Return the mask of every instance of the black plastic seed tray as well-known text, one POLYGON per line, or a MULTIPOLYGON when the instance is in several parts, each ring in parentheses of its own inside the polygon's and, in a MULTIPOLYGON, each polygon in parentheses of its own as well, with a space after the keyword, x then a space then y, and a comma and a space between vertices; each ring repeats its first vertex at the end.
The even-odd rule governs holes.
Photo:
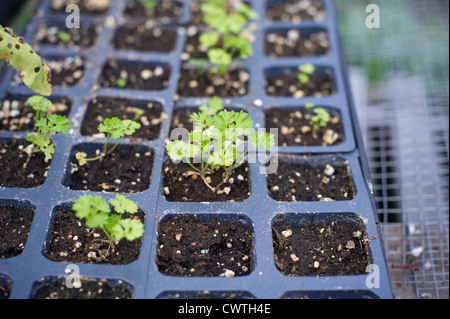
MULTIPOLYGON (((136 202, 146 215, 145 230, 138 259, 127 265, 76 264, 83 278, 105 279, 114 284, 127 284, 133 298, 198 298, 207 294, 213 297, 258 298, 392 298, 382 239, 376 213, 370 178, 352 98, 336 20, 336 11, 332 0, 322 0, 326 14, 323 20, 294 22, 270 21, 266 18, 266 9, 284 1, 249 0, 250 5, 259 13, 253 57, 239 63, 250 75, 248 91, 244 96, 225 98, 226 105, 242 108, 250 114, 257 127, 265 127, 265 111, 274 108, 292 107, 302 109, 306 102, 336 110, 340 114, 343 128, 344 142, 335 146, 279 146, 280 161, 287 158, 337 160, 348 166, 355 191, 354 196, 338 201, 287 202, 275 200, 271 196, 263 163, 249 163, 250 195, 244 202, 170 202, 164 198, 162 171, 172 114, 176 108, 201 106, 208 98, 177 95, 178 76, 183 65, 181 59, 190 25, 191 4, 189 0, 176 2, 182 5, 182 15, 173 20, 156 22, 178 33, 173 51, 166 53, 157 53, 116 49, 112 44, 115 32, 121 25, 146 23, 144 18, 131 18, 124 15, 126 1, 112 0, 107 11, 93 15, 81 13, 81 23, 94 26, 98 33, 91 46, 81 49, 39 44, 38 51, 41 57, 54 59, 80 56, 83 60, 84 66, 81 80, 75 85, 61 86, 53 80, 53 99, 64 98, 71 102, 70 120, 73 126, 68 135, 53 136, 56 151, 44 183, 34 188, 16 188, 0 187, 0 205, 6 207, 13 203, 21 209, 31 208, 34 212, 34 219, 22 253, 14 257, 0 260, 0 284, 10 292, 9 298, 34 298, 43 283, 54 283, 65 278, 72 263, 51 261, 42 254, 47 244, 54 214, 62 207, 67 207, 82 194, 100 195, 107 199, 113 198, 115 193, 71 190, 68 184, 71 172, 70 160, 75 150, 85 146, 90 147, 103 143, 105 139, 83 136, 80 131, 89 102, 95 97, 123 98, 143 102, 159 102, 165 115, 162 120, 159 137, 155 140, 139 141, 139 146, 154 152, 152 173, 149 187, 142 192, 124 195, 136 202), (252 229, 254 235, 250 267, 246 276, 224 277, 174 277, 165 275, 157 269, 158 225, 164 220, 175 215, 183 216, 197 214, 202 221, 217 218, 223 222, 232 220, 252 229), (367 274, 343 276, 288 276, 278 270, 275 262, 272 225, 282 220, 293 227, 324 221, 344 221, 360 225, 367 231, 370 263, 376 266, 367 274), (266 77, 286 68, 294 69, 303 63, 312 63, 332 77, 336 91, 329 96, 296 98, 269 96, 265 90, 266 77), (326 32, 330 45, 330 52, 322 56, 270 58, 264 54, 264 44, 267 33, 277 31, 284 32, 291 29, 304 30, 319 29, 326 32), (141 69, 148 66, 160 66, 170 73, 165 87, 159 90, 125 89, 101 86, 99 79, 104 65, 108 60, 116 60, 126 65, 136 65, 141 69)), ((51 0, 42 0, 24 35, 27 41, 33 45, 35 32, 44 22, 63 23, 68 14, 51 9, 51 0)), ((16 72, 10 68, 4 68, 0 84, 0 101, 11 96, 24 99, 34 93, 14 80, 16 72)), ((26 139, 28 132, 0 131, 0 144, 13 139, 26 139)), ((125 139, 120 143, 131 146, 135 141, 125 139)), ((16 174, 9 170, 0 174, 16 174)))

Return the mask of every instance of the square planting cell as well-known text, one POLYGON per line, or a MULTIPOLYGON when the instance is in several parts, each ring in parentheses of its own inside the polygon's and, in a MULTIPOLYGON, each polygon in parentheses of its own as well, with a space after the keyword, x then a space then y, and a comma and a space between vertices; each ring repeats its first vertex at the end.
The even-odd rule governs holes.
POLYGON ((142 51, 166 53, 172 52, 175 47, 178 35, 176 31, 167 29, 162 27, 151 27, 149 28, 145 25, 127 25, 120 27, 116 32, 113 41, 114 47, 117 49, 142 51))
POLYGON ((16 139, 4 139, 0 139, 0 172, 15 172, 12 174, 0 174, 0 187, 23 188, 31 188, 39 186, 45 182, 50 166, 51 162, 42 152, 36 153, 32 153, 32 144, 26 140, 16 139))
POLYGON ((165 64, 133 61, 118 60, 108 60, 104 66, 100 77, 99 82, 102 87, 137 90, 159 91, 163 90, 167 87, 171 71, 169 65, 165 64))
MULTIPOLYGON (((34 217, 35 211, 35 207, 29 202, 7 200, 0 200, 0 259, 12 258, 22 253, 25 247, 31 227, 34 217)), ((0 287, 0 296, 2 290, 0 287)))
POLYGON ((80 47, 85 48, 93 46, 101 29, 99 25, 84 21, 80 22, 80 28, 68 28, 63 20, 57 21, 47 21, 39 25, 34 36, 34 41, 39 45, 48 45, 73 48, 80 47))
POLYGON ((8 299, 12 289, 12 280, 7 276, 0 273, 0 300, 6 300, 8 299))
POLYGON ((369 239, 363 222, 356 214, 341 214, 337 213, 329 214, 322 213, 314 214, 292 214, 278 214, 272 222, 272 230, 275 265, 280 272, 288 276, 353 276, 366 274, 366 269, 370 262, 370 256, 368 248, 369 239))
POLYGON ((315 126, 311 119, 315 114, 313 110, 308 111, 302 107, 271 107, 265 111, 265 126, 268 132, 272 129, 278 129, 278 146, 322 146, 324 147, 338 145, 343 143, 345 139, 340 112, 334 109, 326 108, 330 115, 330 120, 325 127, 319 126, 315 126))
POLYGON ((161 273, 168 276, 207 277, 229 277, 249 275, 254 268, 255 263, 254 248, 254 235, 251 221, 245 216, 236 214, 206 215, 185 215, 181 214, 165 216, 160 222, 158 232, 157 257, 156 262, 161 273))
POLYGON ((278 168, 276 173, 267 175, 267 184, 270 197, 278 201, 285 202, 328 201, 342 201, 354 199, 356 192, 351 173, 349 163, 345 160, 336 156, 316 155, 318 156, 308 156, 287 155, 281 154, 278 160, 278 168))
POLYGON ((265 38, 265 54, 271 58, 288 57, 299 57, 320 56, 329 54, 330 50, 330 45, 326 30, 318 28, 293 28, 291 29, 273 29, 266 31, 265 38))
POLYGON ((158 295, 156 299, 215 299, 256 299, 252 294, 246 291, 167 291, 158 295))
POLYGON ((297 67, 282 67, 270 68, 265 70, 265 91, 267 95, 277 97, 292 97, 297 98, 310 97, 314 97, 318 98, 332 95, 336 93, 336 88, 333 71, 330 67, 316 66, 314 72, 306 83, 301 82, 298 77, 301 73, 297 67))
POLYGON ((114 279, 80 278, 80 283, 81 287, 77 287, 69 288, 66 282, 72 278, 64 277, 49 276, 41 279, 33 283, 32 290, 30 294, 30 299, 132 299, 134 295, 134 290, 132 286, 123 280, 114 279))
MULTIPOLYGON (((154 151, 148 148, 143 146, 126 145, 120 144, 113 152, 99 160, 89 161, 81 167, 74 155, 78 152, 83 152, 87 154, 87 158, 94 158, 99 155, 104 145, 100 144, 87 143, 77 145, 72 149, 71 156, 63 183, 63 185, 74 190, 87 190, 97 192, 110 192, 133 193, 141 192, 149 188, 153 167, 154 151)), ((114 146, 108 144, 108 149, 114 146)))
POLYGON ((279 21, 295 23, 299 23, 303 21, 312 21, 319 22, 324 21, 327 15, 326 9, 322 1, 318 0, 282 0, 272 1, 272 0, 267 2, 266 13, 266 19, 270 21, 279 21))
MULTIPOLYGON (((62 262, 100 264, 123 265, 131 263, 139 258, 141 247, 142 237, 131 242, 125 239, 119 241, 112 244, 109 240, 104 231, 99 228, 92 229, 87 227, 84 220, 77 218, 72 208, 73 203, 61 204, 53 210, 53 215, 46 242, 43 248, 43 255, 50 260, 62 262)), ((142 209, 135 214, 131 215, 127 213, 123 213, 123 218, 129 218, 132 216, 141 222, 145 224, 145 213, 142 209)))
POLYGON ((81 134, 85 136, 102 137, 106 137, 104 133, 99 133, 98 126, 107 118, 117 117, 122 120, 129 119, 137 122, 142 126, 131 137, 146 140, 153 140, 158 139, 160 135, 161 125, 163 118, 162 106, 159 102, 151 101, 137 100, 121 98, 96 97, 89 102, 81 128, 81 134))
POLYGON ((80 14, 85 15, 99 15, 107 13, 107 12, 111 5, 111 0, 94 1, 90 0, 51 0, 50 5, 50 9, 55 12, 60 13, 66 13, 66 9, 69 4, 74 4, 78 6, 80 14))
POLYGON ((156 20, 160 23, 169 23, 174 22, 182 16, 184 8, 183 7, 183 3, 176 1, 165 0, 157 1, 149 1, 131 0, 127 0, 124 15, 127 18, 149 18, 153 20, 156 20))

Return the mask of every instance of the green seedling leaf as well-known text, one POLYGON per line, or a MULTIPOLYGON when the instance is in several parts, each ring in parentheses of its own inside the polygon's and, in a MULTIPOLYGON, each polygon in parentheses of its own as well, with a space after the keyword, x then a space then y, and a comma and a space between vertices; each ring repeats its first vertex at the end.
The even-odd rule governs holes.
POLYGON ((205 32, 207 33, 202 33, 199 38, 199 41, 204 45, 209 48, 215 45, 219 42, 220 36, 215 32, 205 32))
POLYGON ((32 110, 39 111, 45 113, 47 112, 49 108, 53 106, 53 103, 48 99, 42 96, 34 95, 36 96, 32 96, 27 99, 27 104, 28 104, 34 109, 32 110))
POLYGON ((118 225, 114 228, 121 236, 131 242, 143 236, 144 230, 144 224, 139 221, 130 218, 128 219, 124 219, 120 221, 118 225), (121 228, 121 230, 118 229, 121 228))
POLYGON ((105 199, 99 196, 86 195, 82 195, 78 200, 76 200, 72 206, 72 208, 75 212, 75 216, 80 219, 86 219, 85 223, 87 227, 92 228, 96 228, 101 227, 106 224, 109 218, 110 208, 108 204, 105 199))
POLYGON ((313 115, 311 118, 311 124, 315 125, 313 126, 325 127, 327 126, 331 119, 330 113, 326 110, 323 108, 315 108, 313 112, 317 115, 313 115))
POLYGON ((219 48, 215 48, 208 50, 208 57, 211 63, 221 66, 226 66, 230 65, 232 61, 232 57, 228 52, 223 49, 219 48))
POLYGON ((216 114, 220 111, 224 109, 223 105, 223 101, 220 97, 214 96, 216 97, 211 98, 208 100, 208 104, 204 105, 203 105, 199 108, 200 112, 205 113, 210 116, 212 116, 216 114))
POLYGON ((316 68, 315 67, 313 64, 307 63, 309 64, 304 64, 299 66, 299 71, 306 74, 311 75, 314 73, 316 68))
POLYGON ((13 30, 9 28, 5 28, 0 25, 0 59, 4 59, 7 63, 20 72, 24 84, 37 93, 41 95, 48 96, 52 94, 51 81, 51 72, 48 66, 44 64, 38 54, 34 51, 30 45, 26 43, 24 39, 14 34, 13 30))
POLYGON ((138 210, 138 206, 131 200, 122 195, 116 195, 116 198, 110 201, 110 203, 114 208, 116 212, 120 214, 124 214, 126 212, 130 214, 135 214, 138 210))
POLYGON ((56 114, 49 114, 48 113, 47 118, 49 122, 49 130, 54 132, 67 134, 70 130, 71 128, 71 124, 68 119, 64 116, 60 116, 56 114))

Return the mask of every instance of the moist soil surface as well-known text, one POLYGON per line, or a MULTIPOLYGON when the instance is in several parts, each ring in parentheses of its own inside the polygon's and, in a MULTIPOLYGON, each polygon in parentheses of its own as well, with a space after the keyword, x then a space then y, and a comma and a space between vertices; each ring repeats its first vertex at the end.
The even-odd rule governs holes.
POLYGON ((135 26, 130 26, 120 27, 115 34, 113 42, 116 49, 156 52, 170 52, 174 50, 177 38, 177 34, 175 31, 165 30, 157 27, 149 29, 144 25, 139 25, 135 26))
MULTIPOLYGON (((34 127, 35 121, 34 122, 35 111, 26 103, 26 99, 16 98, 9 96, 0 102, 0 131, 13 131, 32 132, 36 132, 38 128, 34 127)), ((69 115, 72 103, 65 98, 60 98, 53 100, 53 107, 48 109, 48 113, 56 113, 59 115, 67 117, 69 115)))
MULTIPOLYGON (((30 209, 19 209, 13 204, 9 205, 0 205, 0 259, 10 258, 19 255, 23 250, 25 246, 34 216, 34 211, 30 209)), ((0 286, 0 296, 2 290, 0 286)))
MULTIPOLYGON (((68 183, 69 188, 75 190, 86 190, 100 192, 110 192, 133 193, 141 192, 149 188, 153 164, 153 152, 148 149, 138 150, 131 146, 118 146, 113 152, 100 160, 88 162, 84 166, 79 166, 74 153, 70 167, 70 175, 68 183)), ((96 156, 84 150, 88 155, 88 159, 96 156)), ((99 153, 103 146, 99 146, 98 151, 99 153)), ((109 150, 113 145, 108 145, 109 150)))
POLYGON ((0 187, 25 188, 31 188, 36 187, 44 183, 49 169, 51 160, 48 160, 42 152, 28 154, 27 150, 31 150, 31 148, 27 148, 30 144, 29 142, 16 140, 12 140, 4 143, 0 141, 0 173, 0 187))
POLYGON ((162 90, 167 87, 170 74, 170 70, 169 69, 159 65, 146 65, 135 63, 121 63, 114 60, 110 60, 103 66, 102 75, 100 79, 100 85, 103 87, 120 88, 124 89, 143 90, 162 90))
POLYGON ((211 97, 215 96, 224 97, 237 97, 246 95, 248 92, 249 78, 250 76, 248 71, 240 69, 231 69, 222 75, 212 75, 206 70, 203 71, 199 69, 182 68, 180 72, 178 87, 178 95, 188 97, 211 97))
POLYGON ((295 0, 293 1, 270 1, 266 11, 266 20, 278 21, 291 22, 298 23, 298 22, 311 20, 318 21, 323 21, 326 17, 326 12, 324 4, 319 0, 303 0, 299 1, 295 0))
POLYGON ((265 42, 265 54, 270 57, 274 58, 281 57, 295 57, 318 56, 328 54, 330 51, 330 46, 326 32, 320 31, 316 31, 309 34, 302 30, 293 29, 286 31, 270 31, 266 33, 265 42))
POLYGON ((80 28, 68 28, 63 25, 58 25, 44 24, 39 26, 35 34, 35 41, 40 44, 47 45, 53 45, 67 47, 72 47, 76 46, 81 47, 89 47, 93 45, 97 37, 98 31, 98 27, 91 24, 80 23, 80 28), (59 35, 61 31, 71 36, 67 39, 66 39, 59 35))
MULTIPOLYGON (((44 248, 44 255, 51 260, 64 262, 87 263, 112 264, 120 265, 124 264, 128 264, 136 260, 139 256, 142 238, 130 242, 126 239, 116 242, 112 245, 102 230, 98 229, 89 229, 84 225, 84 221, 77 218, 72 210, 63 209, 54 214, 52 226, 47 241, 47 247, 44 248)), ((145 215, 142 210, 133 215, 127 213, 123 214, 123 218, 135 218, 144 223, 145 215)))
POLYGON ((363 227, 358 226, 354 226, 347 222, 339 221, 325 222, 314 224, 309 224, 302 227, 295 227, 284 222, 279 222, 273 225, 272 230, 274 250, 275 254, 274 258, 277 269, 284 274, 290 276, 338 276, 361 275, 366 274, 366 268, 370 262, 367 245, 367 236, 363 227), (356 238, 355 235, 361 235, 356 238))
POLYGON ((50 277, 40 282, 35 286, 31 295, 31 299, 129 299, 133 298, 133 292, 131 287, 127 284, 120 280, 80 278, 81 288, 68 288, 66 284, 66 278, 62 278, 50 277))
POLYGON ((90 101, 81 128, 81 134, 87 136, 106 137, 104 133, 98 133, 98 125, 103 122, 106 118, 117 117, 122 120, 128 119, 133 120, 141 124, 141 128, 137 130, 132 137, 137 139, 152 140, 156 139, 160 136, 161 123, 163 119, 162 106, 159 102, 132 101, 127 99, 99 97, 90 101), (141 116, 136 113, 135 107, 144 112, 141 116))
POLYGON ((164 21, 170 22, 179 18, 180 18, 183 12, 183 4, 179 2, 166 0, 158 1, 158 4, 152 9, 148 9, 139 2, 139 0, 129 0, 125 9, 124 15, 130 17, 140 17, 151 18, 164 21))
POLYGON ((331 157, 315 157, 311 156, 301 157, 296 157, 280 156, 277 173, 267 175, 268 188, 270 197, 278 201, 302 202, 305 201, 339 201, 350 200, 354 198, 356 192, 351 177, 350 169, 348 165, 345 161, 331 157))
POLYGON ((272 127, 278 129, 278 140, 279 146, 331 146, 341 144, 344 140, 342 124, 341 120, 337 111, 326 109, 330 112, 331 120, 326 127, 321 127, 315 131, 311 121, 311 113, 297 108, 285 108, 281 109, 273 108, 265 111, 265 126, 268 133, 272 127))
MULTIPOLYGON (((200 176, 193 173, 193 169, 186 163, 175 164, 171 160, 167 160, 163 166, 163 176, 164 182, 162 194, 165 199, 171 202, 241 202, 246 200, 250 195, 249 171, 248 166, 244 164, 234 169, 228 182, 223 184, 214 192, 207 186, 200 176)), ((223 181, 224 170, 222 168, 206 177, 211 179, 209 184, 213 187, 220 185, 223 181)))
POLYGON ((253 240, 253 233, 252 229, 234 221, 220 221, 216 219, 208 221, 200 221, 197 215, 180 216, 164 219, 159 226, 158 238, 157 261, 159 271, 165 275, 172 276, 185 276, 192 277, 196 276, 211 277, 218 276, 222 277, 243 276, 248 275, 251 271, 251 263, 253 240))
POLYGON ((318 98, 331 95, 335 93, 336 89, 333 76, 330 74, 331 70, 323 74, 313 74, 308 82, 304 84, 299 81, 298 76, 300 72, 296 69, 284 69, 281 74, 268 74, 266 77, 266 84, 265 86, 266 94, 270 96, 283 97, 289 97, 300 98, 309 96, 318 98))
MULTIPOLYGON (((106 13, 109 8, 111 4, 111 0, 103 1, 76 0, 71 0, 70 3, 78 6, 80 14, 95 15, 106 13)), ((60 12, 66 12, 66 8, 69 1, 63 1, 53 0, 50 7, 55 11, 60 12)))

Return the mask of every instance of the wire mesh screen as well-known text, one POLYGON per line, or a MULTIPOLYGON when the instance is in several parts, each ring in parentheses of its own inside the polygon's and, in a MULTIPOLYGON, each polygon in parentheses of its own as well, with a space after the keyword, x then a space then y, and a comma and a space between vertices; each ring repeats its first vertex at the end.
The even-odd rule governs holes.
POLYGON ((341 30, 346 56, 350 69, 352 86, 370 165, 380 220, 383 232, 393 291, 396 298, 449 298, 449 134, 449 42, 448 18, 449 2, 445 0, 374 0, 370 1, 352 0, 337 0, 341 30), (376 11, 366 11, 368 4, 375 4, 379 10, 379 28, 369 28, 366 19, 376 18, 376 11))

